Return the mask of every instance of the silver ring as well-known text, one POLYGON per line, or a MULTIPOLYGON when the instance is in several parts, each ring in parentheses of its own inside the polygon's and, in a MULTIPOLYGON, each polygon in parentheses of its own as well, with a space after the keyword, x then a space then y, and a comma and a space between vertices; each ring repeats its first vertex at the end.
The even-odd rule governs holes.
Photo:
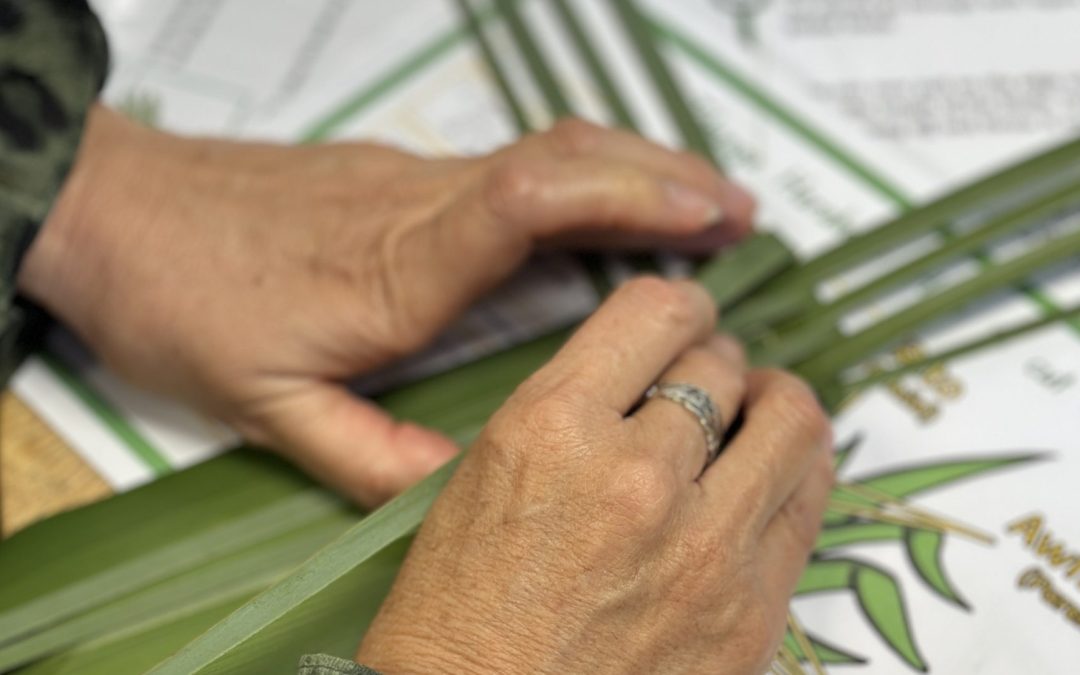
POLYGON ((722 426, 721 417, 710 395, 703 389, 694 385, 683 383, 661 383, 650 387, 645 394, 646 400, 658 397, 676 403, 689 412, 697 419, 705 435, 707 455, 706 466, 712 463, 719 455, 721 443, 720 435, 722 426))

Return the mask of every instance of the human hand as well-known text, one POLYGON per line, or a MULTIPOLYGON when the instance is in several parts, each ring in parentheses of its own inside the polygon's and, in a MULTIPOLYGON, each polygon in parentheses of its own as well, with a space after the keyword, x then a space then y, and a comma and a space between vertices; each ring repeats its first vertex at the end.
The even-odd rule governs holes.
POLYGON ((180 399, 227 422, 256 443, 280 449, 314 475, 363 503, 375 504, 437 467, 457 451, 448 438, 413 425, 396 423, 382 411, 349 393, 341 382, 421 348, 472 301, 510 274, 537 245, 665 246, 703 254, 747 232, 753 206, 749 197, 698 159, 662 149, 634 136, 571 121, 483 158, 428 160, 370 143, 293 147, 184 138, 145 129, 98 105, 92 112, 77 162, 59 200, 24 261, 18 281, 22 290, 71 325, 107 364, 133 382, 180 399))
POLYGON ((773 370, 748 370, 740 347, 728 337, 710 336, 715 319, 708 295, 693 283, 640 279, 621 287, 546 366, 521 386, 494 417, 466 456, 426 519, 388 597, 364 639, 356 660, 390 675, 429 673, 713 673, 758 675, 766 671, 785 629, 787 606, 816 539, 833 480, 829 423, 811 391, 793 376, 773 370), (701 473, 706 456, 704 435, 697 420, 680 406, 654 397, 635 410, 643 392, 654 382, 694 384, 708 391, 726 421, 742 408, 745 421, 718 459, 701 473))

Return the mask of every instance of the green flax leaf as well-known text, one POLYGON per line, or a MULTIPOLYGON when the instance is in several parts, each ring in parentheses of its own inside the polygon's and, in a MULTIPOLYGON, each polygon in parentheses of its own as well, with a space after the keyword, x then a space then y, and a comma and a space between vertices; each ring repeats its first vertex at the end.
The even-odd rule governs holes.
POLYGON ((907 374, 924 370, 933 365, 944 363, 1022 336, 1056 323, 1077 321, 1080 317, 1080 305, 1065 309, 1053 309, 1040 318, 982 337, 977 338, 949 349, 887 371, 880 372, 855 381, 842 384, 836 382, 836 389, 841 398, 846 397, 875 385, 890 382, 907 374))
MULTIPOLYGON (((228 672, 233 671, 269 673, 284 660, 293 664, 300 654, 290 651, 299 641, 296 637, 284 642, 279 639, 281 630, 291 633, 306 631, 310 637, 318 637, 335 624, 333 617, 339 616, 348 634, 358 639, 366 622, 359 615, 362 609, 370 620, 388 589, 405 552, 404 541, 415 531, 458 463, 455 459, 405 493, 373 513, 299 567, 288 577, 233 613, 153 671, 158 675, 228 672)), ((334 653, 341 653, 340 641, 334 653)))
POLYGON ((781 338, 784 343, 806 343, 806 337, 821 330, 820 326, 832 327, 846 314, 896 288, 913 282, 963 257, 977 253, 985 247, 1024 227, 1028 227, 1060 213, 1069 206, 1075 206, 1080 195, 1075 185, 1070 184, 1045 196, 1035 196, 994 217, 987 223, 963 236, 953 236, 932 251, 848 293, 813 314, 803 314, 797 325, 784 329, 781 338))
POLYGON ((0 561, 0 579, 19 579, 19 583, 0 584, 0 645, 6 645, 55 624, 198 565, 236 551, 289 528, 345 508, 340 500, 327 494, 287 464, 263 453, 247 450, 235 452, 125 494, 50 519, 20 532, 4 543, 0 561), (298 508, 294 514, 282 505, 293 501, 298 508), (265 522, 266 514, 281 514, 274 522, 265 522))
POLYGON ((688 99, 659 50, 656 39, 649 24, 633 0, 609 0, 610 4, 638 53, 672 118, 679 130, 684 146, 717 165, 718 162, 709 139, 691 108, 688 99))
POLYGON ((829 383, 843 370, 865 360, 905 335, 915 332, 921 327, 949 315, 968 304, 1023 281, 1039 271, 1080 254, 1080 232, 1074 232, 1051 240, 1012 260, 987 266, 974 278, 940 291, 854 335, 845 337, 833 327, 836 339, 812 357, 799 364, 794 370, 813 383, 829 383))
POLYGON ((843 272, 848 269, 951 223, 962 216, 987 205, 1007 194, 1055 177, 1080 164, 1080 138, 1077 139, 973 182, 920 208, 903 215, 884 225, 852 238, 836 248, 775 280, 763 295, 814 284, 843 272))
POLYGON ((17 671, 19 675, 117 675, 121 673, 146 673, 166 656, 174 653, 207 629, 250 600, 253 594, 238 594, 207 607, 194 609, 189 607, 157 617, 154 621, 141 623, 133 629, 108 633, 99 638, 81 644, 76 648, 58 653, 17 671))
POLYGON ((510 83, 509 79, 485 32, 485 17, 473 10, 469 0, 454 0, 478 46, 508 113, 519 134, 523 135, 533 130, 526 116, 525 109, 510 83))
POLYGON ((568 0, 553 0, 553 5, 566 31, 570 36, 575 48, 589 71, 591 78, 602 94, 615 121, 618 125, 627 129, 637 131, 638 127, 632 113, 592 44, 592 38, 586 34, 585 30, 568 0))
POLYGON ((339 536, 355 521, 355 517, 343 510, 311 522, 306 522, 283 535, 261 536, 259 544, 204 564, 189 564, 182 573, 154 584, 141 586, 138 590, 111 602, 101 602, 69 618, 0 648, 0 672, 75 645, 157 621, 160 617, 183 613, 192 613, 240 594, 249 597, 275 583, 320 548, 339 536))
POLYGON ((517 0, 495 0, 499 12, 506 22, 525 60, 530 72, 540 89, 554 117, 558 118, 574 114, 567 97, 554 72, 545 59, 538 43, 519 10, 517 0))
MULTIPOLYGON (((759 234, 748 239, 702 265, 696 273, 697 280, 707 288, 722 312, 729 306, 744 299, 774 275, 794 264, 795 260, 793 254, 774 234, 759 234)), ((725 327, 725 319, 721 316, 720 325, 725 327)))
POLYGON ((94 608, 196 566, 200 566, 258 543, 281 531, 308 526, 342 508, 341 501, 321 490, 312 489, 280 500, 253 512, 208 528, 204 531, 143 554, 132 554, 128 559, 100 572, 47 593, 0 614, 0 633, 6 636, 3 646, 76 616, 80 613, 94 608))

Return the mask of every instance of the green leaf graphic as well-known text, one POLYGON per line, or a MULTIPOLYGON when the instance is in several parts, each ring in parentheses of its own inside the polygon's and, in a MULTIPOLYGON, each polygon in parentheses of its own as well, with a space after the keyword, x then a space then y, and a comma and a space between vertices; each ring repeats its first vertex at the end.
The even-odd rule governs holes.
POLYGON ((862 442, 863 438, 862 434, 856 434, 846 443, 837 449, 834 456, 834 472, 839 473, 851 458, 854 452, 862 442))
POLYGON ((944 570, 941 555, 945 540, 944 534, 929 530, 908 529, 905 535, 905 545, 909 559, 917 573, 930 588, 943 598, 969 611, 971 607, 954 589, 944 570))
POLYGON ((886 541, 899 541, 905 537, 905 528, 899 525, 887 523, 859 523, 828 528, 822 531, 815 547, 815 553, 845 546, 886 541))
POLYGON ((861 564, 850 560, 842 559, 831 559, 829 560, 814 560, 810 562, 799 581, 795 594, 797 596, 830 591, 851 589, 850 582, 856 565, 861 564))
POLYGON ((868 565, 858 565, 852 577, 853 587, 860 605, 868 619, 877 632, 895 652, 914 668, 926 673, 928 669, 914 642, 899 586, 891 576, 884 572, 868 565))
MULTIPOLYGON (((848 664, 861 665, 867 662, 865 658, 843 650, 820 639, 807 634, 807 638, 810 642, 819 660, 824 664, 830 665, 841 664, 848 664)), ((797 659, 803 661, 807 660, 800 646, 789 631, 785 636, 784 643, 797 659)))
POLYGON ((884 571, 863 562, 844 559, 812 561, 798 584, 795 595, 806 595, 814 593, 847 590, 853 591, 866 617, 879 636, 909 665, 923 673, 928 670, 914 642, 899 586, 893 578, 884 571))
MULTIPOLYGON (((951 484, 990 471, 1039 459, 1045 455, 1034 454, 1014 455, 1004 457, 961 460, 907 467, 859 479, 858 484, 871 488, 898 498, 907 497, 917 493, 951 484)), ((844 492, 841 499, 856 504, 874 505, 871 500, 844 492)))

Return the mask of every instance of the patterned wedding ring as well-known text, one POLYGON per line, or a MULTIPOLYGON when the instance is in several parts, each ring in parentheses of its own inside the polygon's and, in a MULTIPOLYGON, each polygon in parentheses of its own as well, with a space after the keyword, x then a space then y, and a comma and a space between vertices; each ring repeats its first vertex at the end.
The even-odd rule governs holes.
POLYGON ((650 387, 645 394, 645 399, 662 398, 677 404, 693 415, 697 420, 705 435, 707 455, 706 466, 710 465, 720 453, 722 420, 716 406, 708 393, 698 386, 684 383, 662 383, 650 387))

